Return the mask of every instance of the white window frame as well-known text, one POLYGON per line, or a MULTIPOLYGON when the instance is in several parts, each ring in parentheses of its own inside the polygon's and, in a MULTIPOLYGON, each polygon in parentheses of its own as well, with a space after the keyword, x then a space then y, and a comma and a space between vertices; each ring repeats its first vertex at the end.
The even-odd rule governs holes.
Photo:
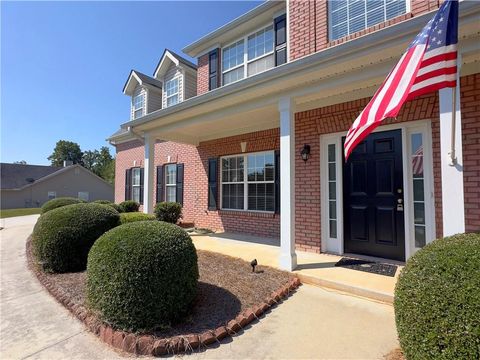
POLYGON ((132 167, 131 184, 131 200, 136 201, 139 203, 141 203, 141 178, 141 168, 139 167, 134 167, 133 169, 132 167), (139 196, 138 200, 134 199, 134 188, 138 188, 139 190, 138 192, 139 196), (138 171, 138 177, 139 181, 138 184, 134 184, 135 175, 135 171, 138 171))
POLYGON ((180 76, 175 76, 175 77, 165 82, 165 93, 166 101, 165 106, 167 107, 176 105, 176 104, 180 103, 180 82, 179 80, 180 76), (168 84, 173 82, 176 81, 177 83, 177 92, 170 95, 168 95, 168 84), (169 105, 168 104, 168 100, 176 95, 177 97, 177 102, 173 104, 169 105))
MULTIPOLYGON (((383 5, 384 16, 385 20, 382 22, 369 26, 368 27, 367 20, 367 12, 368 14, 366 2, 369 0, 365 1, 364 24, 365 26, 361 29, 354 32, 350 32, 350 20, 362 16, 358 15, 350 18, 348 5, 347 1, 347 17, 346 21, 347 31, 346 35, 334 39, 332 36, 333 25, 332 16, 332 11, 330 8, 330 2, 335 0, 328 0, 327 4, 328 26, 328 37, 329 41, 333 41, 341 39, 346 36, 348 36, 355 33, 390 20, 394 18, 387 19, 386 10, 386 1, 388 0, 383 0, 384 4, 383 5)), ((410 13, 411 9, 411 0, 405 0, 405 13, 396 15, 395 17, 410 13)))
POLYGON ((57 196, 57 195, 56 191, 49 191, 48 190, 47 195, 48 200, 51 200, 56 198, 57 196))
MULTIPOLYGON (((220 173, 220 209, 223 211, 236 211, 249 212, 266 213, 273 214, 275 211, 275 209, 271 211, 267 210, 248 210, 248 184, 265 184, 274 183, 274 197, 275 195, 275 150, 267 150, 269 151, 265 151, 237 154, 220 157, 220 165, 219 169, 220 173), (249 155, 259 155, 261 154, 272 154, 274 161, 274 176, 272 181, 248 181, 248 159, 247 161, 249 155), (232 209, 223 207, 223 187, 224 183, 225 185, 232 184, 243 184, 244 188, 244 209, 232 209), (238 158, 239 157, 243 157, 244 165, 244 172, 243 181, 237 182, 223 182, 223 160, 231 158, 238 158)), ((274 200, 274 208, 275 206, 275 198, 274 200)))
MULTIPOLYGON (((272 18, 272 23, 264 25, 251 32, 245 36, 237 39, 233 41, 222 47, 221 52, 221 84, 222 86, 231 84, 242 80, 248 77, 248 64, 266 57, 275 53, 275 28, 274 23, 272 18), (269 52, 255 58, 248 60, 248 38, 253 35, 262 30, 264 30, 272 25, 273 28, 273 50, 269 52), (223 50, 241 41, 243 42, 243 63, 235 66, 224 71, 223 64, 223 50), (224 84, 224 74, 237 69, 243 67, 243 78, 235 81, 229 82, 228 84, 224 84)), ((255 74, 256 75, 266 71, 271 70, 269 69, 264 70, 255 74)), ((287 46, 288 44, 288 37, 287 39, 287 46)), ((275 66, 271 67, 274 68, 275 66)))
POLYGON ((137 119, 143 116, 144 115, 145 103, 145 97, 143 92, 140 92, 140 93, 132 98, 133 118, 133 119, 137 119), (141 106, 137 108, 136 99, 141 97, 141 106), (141 111, 141 115, 137 117, 136 115, 137 111, 141 111))
POLYGON ((176 182, 177 172, 177 164, 175 163, 171 163, 169 164, 165 164, 164 167, 164 184, 165 182, 164 197, 165 201, 170 201, 168 200, 167 199, 167 189, 170 188, 175 188, 175 198, 174 202, 176 202, 177 201, 176 196, 177 180, 176 182), (169 167, 174 167, 175 169, 175 176, 174 183, 172 184, 167 182, 168 177, 168 173, 167 168, 169 167))
POLYGON ((83 200, 88 202, 89 200, 89 192, 87 191, 79 191, 78 194, 78 199, 83 200), (81 196, 81 194, 85 195, 86 193, 86 196, 81 196))
MULTIPOLYGON (((405 256, 406 260, 416 252, 414 235, 413 202, 413 180, 410 151, 411 147, 411 135, 421 133, 423 138, 424 152, 424 188, 426 235, 426 245, 436 238, 435 205, 433 166, 432 131, 430 118, 425 120, 410 121, 398 124, 392 124, 380 126, 373 131, 378 132, 401 129, 402 137, 402 156, 404 203, 405 245, 405 256)), ((346 136, 346 132, 320 135, 320 154, 321 202, 321 251, 339 254, 344 254, 343 187, 343 156, 342 137, 346 136), (334 144, 336 151, 336 173, 337 185, 336 189, 337 209, 337 238, 330 238, 329 234, 328 207, 329 203, 328 192, 328 144, 334 144)))

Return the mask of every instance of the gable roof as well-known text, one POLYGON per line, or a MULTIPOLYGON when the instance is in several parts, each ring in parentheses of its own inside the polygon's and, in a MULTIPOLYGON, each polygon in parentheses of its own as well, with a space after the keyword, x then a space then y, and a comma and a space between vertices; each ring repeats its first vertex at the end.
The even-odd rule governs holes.
POLYGON ((168 49, 165 49, 154 72, 154 77, 157 78, 160 76, 168 69, 169 63, 173 63, 177 66, 182 65, 180 66, 185 66, 192 69, 196 71, 198 67, 190 61, 181 56, 174 52, 168 49))
POLYGON ((161 90, 162 88, 162 83, 159 81, 153 78, 138 71, 132 69, 126 82, 123 89, 123 93, 127 95, 132 95, 137 85, 147 85, 152 86, 161 90))
POLYGON ((46 166, 40 165, 30 165, 18 164, 0 163, 0 189, 16 189, 21 188, 32 183, 32 179, 35 181, 58 171, 63 167, 46 166))

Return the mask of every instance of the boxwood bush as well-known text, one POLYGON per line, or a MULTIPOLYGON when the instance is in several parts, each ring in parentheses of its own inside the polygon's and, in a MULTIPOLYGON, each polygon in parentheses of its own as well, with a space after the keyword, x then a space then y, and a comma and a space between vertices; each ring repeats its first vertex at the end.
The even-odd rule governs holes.
POLYGON ((480 234, 461 234, 433 241, 409 259, 399 278, 396 286, 394 303, 397 328, 401 346, 407 359, 480 359, 480 234))
POLYGON ((126 213, 129 212, 137 212, 139 209, 140 204, 139 203, 132 200, 127 200, 123 202, 122 201, 119 205, 120 209, 120 212, 126 213))
POLYGON ((129 213, 121 213, 120 216, 120 223, 122 224, 139 221, 143 221, 156 220, 155 216, 150 214, 147 214, 139 212, 133 212, 129 213))
POLYGON ((46 271, 58 273, 80 271, 86 268, 88 252, 96 239, 108 230, 119 225, 119 212, 106 205, 89 203, 87 204, 73 204, 54 209, 40 216, 33 230, 32 241, 34 255, 46 271))
POLYGON ((69 197, 60 197, 48 201, 41 207, 42 211, 41 212, 42 214, 54 209, 68 205, 80 203, 84 203, 86 202, 82 200, 77 198, 69 197))
POLYGON ((162 202, 156 204, 154 211, 156 218, 160 221, 164 221, 170 223, 176 224, 182 216, 182 205, 176 202, 162 202))
POLYGON ((107 322, 118 328, 131 331, 146 331, 169 325, 186 315, 195 296, 199 277, 196 250, 190 237, 184 230, 177 226, 163 222, 153 221, 141 221, 118 226, 103 235, 95 242, 88 256, 87 275, 87 305, 107 322))
POLYGON ((117 204, 108 200, 95 200, 97 201, 93 201, 93 203, 102 204, 110 206, 116 210, 116 211, 121 212, 121 208, 120 205, 117 204))

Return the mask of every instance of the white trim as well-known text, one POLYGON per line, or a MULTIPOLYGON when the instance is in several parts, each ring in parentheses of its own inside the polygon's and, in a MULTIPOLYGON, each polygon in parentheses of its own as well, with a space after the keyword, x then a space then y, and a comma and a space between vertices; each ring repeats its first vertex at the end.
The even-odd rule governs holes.
POLYGON ((165 49, 165 53, 160 62, 155 70, 154 74, 154 78, 157 78, 159 74, 160 69, 162 68, 165 60, 168 57, 169 60, 178 67, 180 62, 170 51, 166 50, 165 49))
MULTIPOLYGON (((341 137, 346 136, 345 132, 320 135, 320 168, 321 186, 321 236, 322 252, 329 252, 343 254, 344 250, 343 191, 343 166, 341 137), (335 144, 336 148, 337 204, 337 239, 329 238, 328 209, 328 180, 328 171, 327 152, 329 144, 335 144)), ((408 259, 416 250, 414 244, 413 201, 413 190, 412 173, 409 152, 411 134, 418 133, 423 134, 424 148, 424 179, 426 238, 427 244, 436 238, 435 207, 433 169, 433 154, 432 143, 431 120, 426 119, 379 126, 373 132, 381 132, 391 130, 401 130, 402 136, 402 155, 403 177, 404 205, 405 240, 405 258, 408 259)))

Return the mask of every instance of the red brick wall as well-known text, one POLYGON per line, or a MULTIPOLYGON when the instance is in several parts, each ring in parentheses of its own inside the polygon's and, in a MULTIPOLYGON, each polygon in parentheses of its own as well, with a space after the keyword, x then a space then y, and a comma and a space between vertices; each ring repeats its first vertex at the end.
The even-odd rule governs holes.
POLYGON ((197 77, 197 95, 200 95, 209 91, 209 55, 208 53, 203 55, 198 58, 197 77))
MULTIPOLYGON (((301 161, 296 161, 296 245, 297 249, 316 252, 320 252, 321 246, 321 179, 318 175, 320 171, 320 135, 325 134, 346 131, 370 99, 362 99, 354 101, 298 113, 295 115, 296 121, 296 148, 300 149, 305 143, 311 145, 311 158, 305 163, 301 161)), ((441 235, 442 231, 440 153, 439 152, 439 118, 438 97, 437 92, 414 100, 406 104, 397 119, 389 119, 383 123, 388 124, 407 121, 427 119, 432 119, 433 156, 434 164, 436 218, 437 237, 441 235)))
MULTIPOLYGON (((188 185, 194 184, 198 166, 200 162, 198 152, 195 146, 188 145, 171 142, 157 142, 155 145, 155 158, 154 162, 155 166, 162 165, 168 163, 168 156, 170 156, 170 163, 184 163, 184 191, 183 222, 194 222, 196 211, 196 188, 188 185)), ((144 167, 144 146, 139 140, 117 145, 115 177, 115 202, 122 202, 125 198, 125 170, 134 166, 134 160, 136 163, 135 167, 144 167)), ((156 187, 154 187, 154 199, 156 199, 156 187)), ((155 168, 154 181, 156 185, 156 170, 155 168)))
MULTIPOLYGON (((279 149, 279 129, 274 129, 199 143, 198 150, 203 168, 199 169, 196 179, 198 200, 197 201, 197 215, 195 219, 196 226, 229 232, 237 232, 269 237, 280 237, 280 228, 279 215, 268 213, 259 213, 225 210, 209 211, 207 195, 208 183, 207 173, 208 167, 208 158, 217 157, 228 155, 241 154, 241 142, 247 142, 246 152, 253 152, 273 150, 279 149)), ((218 204, 220 207, 220 195, 219 193, 218 204)))
POLYGON ((291 0, 289 3, 289 26, 290 30, 289 39, 290 41, 289 46, 290 60, 294 60, 311 54, 331 46, 337 45, 406 20, 412 17, 437 9, 442 1, 434 0, 411 0, 411 12, 394 18, 361 31, 333 41, 329 42, 328 25, 328 2, 324 0, 309 1, 301 0, 291 0))
POLYGON ((462 123, 463 161, 464 177, 465 217, 466 232, 480 232, 480 73, 461 78, 461 101, 462 123))

